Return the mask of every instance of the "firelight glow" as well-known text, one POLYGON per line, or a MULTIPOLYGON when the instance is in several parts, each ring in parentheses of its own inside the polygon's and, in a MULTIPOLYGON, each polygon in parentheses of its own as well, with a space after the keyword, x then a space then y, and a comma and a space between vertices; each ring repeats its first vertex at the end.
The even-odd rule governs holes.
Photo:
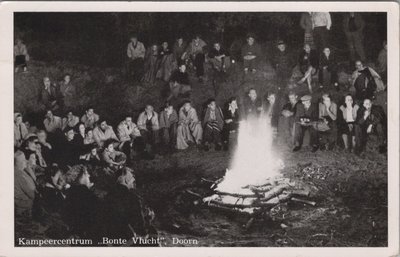
POLYGON ((273 140, 273 132, 268 118, 264 117, 257 119, 252 119, 241 122, 239 131, 237 148, 231 165, 231 169, 227 169, 225 176, 221 183, 217 185, 216 191, 234 193, 242 193, 251 192, 246 186, 251 185, 255 186, 264 184, 264 183, 280 174, 280 169, 283 168, 283 163, 279 158, 273 148, 272 142, 273 140))

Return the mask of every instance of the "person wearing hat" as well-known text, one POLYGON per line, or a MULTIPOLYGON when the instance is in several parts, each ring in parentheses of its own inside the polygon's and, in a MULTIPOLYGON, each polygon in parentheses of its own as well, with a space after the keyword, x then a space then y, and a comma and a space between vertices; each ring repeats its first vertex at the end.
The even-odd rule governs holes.
POLYGON ((24 139, 26 139, 26 138, 28 134, 28 130, 26 127, 26 126, 23 121, 23 117, 22 117, 21 113, 15 113, 14 116, 14 147, 18 148, 19 147, 20 147, 24 139))
POLYGON ((304 133, 308 130, 310 134, 310 144, 312 147, 312 152, 318 151, 318 131, 314 129, 313 125, 318 119, 319 111, 318 106, 311 102, 312 98, 310 95, 304 95, 301 99, 302 104, 298 104, 295 116, 294 135, 295 146, 292 152, 296 152, 301 149, 303 142, 304 133))
POLYGON ((287 51, 285 42, 283 40, 279 40, 277 43, 277 49, 272 57, 271 62, 272 65, 275 70, 276 74, 277 82, 279 90, 280 89, 286 86, 287 83, 291 76, 292 71, 294 64, 287 51))
POLYGON ((146 50, 143 43, 139 41, 138 42, 137 34, 136 36, 135 34, 130 37, 130 41, 127 47, 127 55, 129 59, 128 64, 128 72, 130 76, 134 79, 138 81, 140 81, 143 75, 143 71, 144 59, 146 50))
POLYGON ((250 34, 247 37, 247 43, 242 47, 241 52, 243 60, 244 73, 245 72, 246 74, 249 70, 253 73, 257 72, 256 71, 257 64, 261 55, 261 48, 259 44, 255 42, 255 38, 254 35, 250 34))

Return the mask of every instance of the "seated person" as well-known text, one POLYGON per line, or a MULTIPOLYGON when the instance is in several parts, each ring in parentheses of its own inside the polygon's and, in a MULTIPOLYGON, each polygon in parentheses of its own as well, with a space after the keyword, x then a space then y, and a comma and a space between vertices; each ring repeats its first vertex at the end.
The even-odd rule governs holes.
POLYGON ((297 83, 300 84, 304 83, 306 81, 308 86, 309 92, 312 93, 312 76, 317 73, 318 67, 318 57, 315 51, 316 50, 312 50, 309 44, 305 44, 303 49, 304 49, 302 53, 300 55, 298 60, 298 64, 301 72, 302 72, 303 76, 297 83))
POLYGON ((65 168, 66 166, 70 166, 74 165, 78 163, 79 157, 81 150, 74 139, 75 135, 75 132, 73 128, 71 128, 67 127, 64 131, 64 136, 63 140, 55 151, 55 155, 56 162, 61 168, 65 168))
POLYGON ((224 124, 222 135, 223 140, 224 150, 227 150, 233 145, 237 142, 237 138, 239 126, 240 114, 238 106, 236 97, 233 97, 229 99, 229 100, 226 104, 223 110, 224 124), (234 142, 231 142, 233 138, 234 142))
POLYGON ((340 122, 338 124, 339 133, 341 134, 346 151, 354 151, 356 147, 355 132, 355 122, 357 119, 357 115, 359 107, 354 101, 352 95, 346 95, 344 104, 340 106, 340 110, 338 116, 340 122), (349 138, 351 143, 349 145, 349 138))
POLYGON ((312 152, 316 152, 318 149, 318 132, 313 126, 318 119, 318 106, 310 101, 313 99, 310 95, 306 95, 301 98, 302 104, 298 104, 297 107, 295 116, 294 135, 295 146, 292 152, 296 152, 300 150, 302 146, 304 134, 307 129, 310 134, 310 144, 312 147, 312 152))
POLYGON ((167 102, 162 112, 160 113, 159 124, 161 132, 161 137, 164 145, 172 148, 176 145, 177 129, 178 119, 178 115, 176 111, 172 105, 171 106, 169 102, 167 102))
POLYGON ((196 72, 196 76, 198 77, 200 82, 202 82, 202 78, 204 74, 205 51, 205 47, 208 45, 200 38, 200 35, 196 35, 188 46, 186 50, 185 55, 189 57, 192 61, 196 72))
POLYGON ((72 234, 77 236, 86 238, 86 237, 94 228, 95 224, 95 220, 96 214, 100 211, 99 206, 99 201, 93 191, 92 188, 94 184, 90 180, 90 174, 85 166, 81 166, 77 175, 78 176, 74 176, 70 182, 71 186, 66 192, 65 206, 64 210, 64 215, 65 221, 69 227, 72 234))
POLYGON ((84 144, 84 140, 86 136, 86 129, 84 123, 80 122, 75 126, 73 127, 76 131, 75 140, 79 146, 83 146, 84 144))
POLYGON ((168 98, 167 99, 168 101, 172 99, 173 97, 177 99, 179 95, 184 95, 190 92, 191 88, 188 74, 186 71, 186 66, 183 62, 179 64, 179 69, 172 73, 172 74, 169 81, 170 94, 168 98))
POLYGON ((179 112, 179 118, 177 132, 177 146, 176 144, 177 149, 182 150, 188 148, 190 143, 194 143, 198 145, 201 145, 202 136, 203 132, 202 128, 201 123, 198 118, 196 110, 192 107, 190 101, 186 101, 180 109, 179 112))
POLYGON ((88 145, 95 144, 95 142, 93 134, 93 129, 89 128, 86 128, 85 131, 84 145, 88 145))
POLYGON ((45 177, 45 182, 44 186, 39 190, 42 196, 41 202, 43 207, 46 211, 53 212, 57 212, 63 209, 64 202, 65 198, 65 190, 69 187, 66 183, 61 169, 57 165, 53 165, 46 170, 45 177))
POLYGON ((79 123, 79 117, 75 116, 72 111, 70 111, 66 114, 68 115, 62 119, 62 129, 64 129, 68 126, 73 128, 74 127, 79 123))
POLYGON ((245 99, 244 106, 244 112, 245 116, 247 119, 252 118, 259 118, 261 113, 263 109, 263 104, 261 99, 259 98, 258 98, 256 90, 253 88, 249 89, 248 98, 245 99))
POLYGON ((214 43, 213 47, 208 54, 208 56, 213 67, 217 72, 226 72, 227 69, 229 69, 231 63, 230 58, 228 53, 225 49, 221 48, 221 46, 219 42, 215 42, 217 43, 214 43))
POLYGON ((278 124, 279 120, 280 110, 279 102, 277 98, 277 94, 274 92, 269 92, 267 96, 267 100, 265 104, 264 111, 268 119, 267 119, 271 126, 273 130, 273 133, 276 134, 277 132, 278 124))
POLYGON ((43 78, 43 86, 39 95, 39 103, 41 103, 44 109, 47 110, 56 111, 60 111, 61 106, 60 103, 62 101, 62 97, 58 87, 56 83, 51 83, 50 78, 46 76, 46 77, 43 78))
POLYGON ((137 121, 137 125, 143 138, 147 151, 150 152, 151 148, 155 146, 155 145, 159 143, 159 124, 158 115, 154 110, 153 106, 149 105, 147 105, 145 109, 139 116, 137 121))
POLYGON ((321 55, 319 61, 319 80, 320 88, 327 87, 333 85, 337 87, 338 85, 337 80, 338 82, 337 73, 337 64, 336 60, 329 47, 325 47, 322 54, 321 55))
POLYGON ((131 116, 127 116, 124 120, 119 123, 117 131, 121 144, 120 149, 126 154, 129 159, 130 157, 132 148, 134 145, 141 144, 142 139, 140 131, 136 124, 132 122, 132 118, 131 116))
POLYGON ((86 111, 84 115, 81 118, 81 122, 83 122, 86 128, 94 128, 96 124, 99 120, 99 115, 95 113, 93 108, 91 107, 89 107, 86 111))
MULTIPOLYGON (((33 169, 31 165, 27 160, 24 153, 18 150, 14 155, 14 206, 16 215, 21 215, 29 217, 32 217, 32 211, 33 203, 35 198, 36 186, 36 177, 33 169)), ((31 155, 34 155, 33 151, 31 155)))
POLYGON ((379 150, 380 153, 385 153, 387 150, 387 119, 382 107, 378 105, 373 104, 372 99, 365 99, 362 106, 359 110, 357 114, 356 127, 356 154, 360 154, 361 152, 365 150, 365 147, 368 140, 368 135, 373 133, 377 134, 379 143, 380 143, 379 150))
POLYGON ((294 143, 293 141, 294 137, 294 127, 295 117, 297 108, 297 104, 298 105, 302 103, 298 101, 298 95, 294 92, 289 92, 288 96, 289 100, 289 102, 284 105, 281 112, 281 116, 279 117, 278 128, 279 135, 282 141, 283 141, 290 145, 294 143))
POLYGON ((327 150, 332 150, 336 142, 337 136, 337 107, 336 103, 332 102, 331 97, 329 94, 324 93, 322 96, 322 102, 319 103, 319 121, 325 124, 317 123, 316 129, 320 132, 319 133, 323 147, 327 150))
POLYGON ((45 128, 48 133, 55 133, 58 131, 56 130, 61 131, 62 129, 62 121, 60 117, 53 115, 53 112, 50 110, 48 110, 46 114, 45 118, 43 122, 45 128))
POLYGON ((71 82, 71 75, 69 74, 65 74, 62 81, 60 83, 60 91, 62 98, 63 106, 68 107, 69 107, 73 106, 74 102, 74 97, 76 97, 76 92, 75 87, 71 82))
POLYGON ((21 114, 19 113, 15 113, 14 116, 14 147, 18 148, 19 147, 20 147, 22 143, 26 138, 28 134, 28 130, 24 122, 23 123, 23 118, 21 114))
POLYGON ((52 145, 48 142, 47 141, 47 134, 45 130, 39 130, 36 134, 38 139, 38 143, 41 147, 41 153, 46 163, 51 164, 53 159, 53 149, 52 145))
POLYGON ((118 151, 114 149, 114 145, 115 141, 113 139, 109 139, 104 143, 103 160, 106 164, 108 168, 110 168, 112 173, 119 169, 123 167, 123 166, 126 162, 126 155, 122 152, 118 151))
POLYGON ((80 161, 80 163, 90 165, 93 167, 99 166, 101 165, 101 161, 100 156, 99 156, 97 147, 95 144, 91 144, 89 148, 89 152, 83 154, 79 157, 80 161))
POLYGON ((211 99, 208 104, 203 121, 203 131, 204 131, 203 135, 204 151, 208 151, 211 143, 214 143, 215 147, 215 150, 219 151, 222 147, 221 136, 221 132, 223 128, 224 124, 224 119, 222 111, 220 107, 216 105, 215 99, 211 99))
MULTIPOLYGON (((140 199, 136 193, 135 178, 130 169, 126 168, 116 171, 116 181, 108 193, 104 200, 104 209, 99 213, 100 217, 97 235, 101 237, 118 238, 129 240, 136 236, 147 236, 151 231, 149 228, 149 220, 151 223, 151 217, 150 219, 145 215, 146 211, 140 199)), ((153 217, 154 219, 154 212, 151 212, 153 217)))
POLYGON ((241 50, 241 54, 243 59, 243 65, 245 74, 246 73, 250 70, 252 73, 256 73, 257 66, 261 56, 261 48, 259 44, 255 42, 255 38, 253 34, 248 34, 247 37, 247 43, 243 46, 241 50))
POLYGON ((363 103, 364 99, 373 99, 376 91, 379 91, 384 89, 383 83, 378 73, 374 70, 368 66, 364 66, 363 62, 359 60, 355 62, 356 69, 352 75, 352 84, 355 90, 355 98, 358 102, 363 103))
POLYGON ((115 141, 115 145, 118 146, 119 139, 117 137, 112 127, 108 125, 106 120, 102 119, 98 121, 100 122, 99 123, 93 130, 93 137, 98 147, 103 148, 104 144, 105 141, 109 139, 114 139, 115 141))
POLYGON ((291 76, 294 64, 286 48, 288 48, 287 47, 284 41, 280 40, 279 40, 277 44, 277 49, 273 55, 271 59, 271 63, 274 69, 275 69, 277 82, 278 86, 278 90, 286 87, 291 76))

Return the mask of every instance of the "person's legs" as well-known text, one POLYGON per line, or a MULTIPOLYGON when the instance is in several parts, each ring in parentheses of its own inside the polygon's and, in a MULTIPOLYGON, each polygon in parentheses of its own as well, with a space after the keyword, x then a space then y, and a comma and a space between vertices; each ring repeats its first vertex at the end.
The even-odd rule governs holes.
POLYGON ((355 136, 356 150, 355 148, 356 153, 360 153, 364 150, 364 146, 365 146, 367 140, 366 135, 366 129, 363 127, 365 126, 357 125, 355 127, 355 136))
POLYGON ((213 129, 213 141, 215 145, 215 149, 218 151, 221 150, 221 145, 222 147, 221 140, 221 134, 220 130, 216 129, 213 129))
POLYGON ((243 67, 245 72, 248 72, 250 65, 250 61, 245 59, 243 61, 243 67))
POLYGON ((196 68, 196 74, 199 78, 200 77, 204 75, 204 66, 205 56, 203 53, 199 53, 195 55, 194 64, 196 68))
POLYGON ((176 148, 182 150, 188 148, 189 145, 187 144, 186 140, 188 131, 186 130, 189 130, 187 126, 182 124, 179 124, 177 128, 177 139, 176 148))
POLYGON ((356 33, 352 33, 353 35, 353 42, 355 50, 356 51, 358 55, 361 60, 361 61, 365 61, 366 59, 364 48, 363 36, 362 33, 358 32, 356 33))
POLYGON ((380 143, 379 147, 379 151, 382 153, 386 151, 386 143, 387 145, 386 138, 386 132, 384 130, 384 126, 383 128, 382 124, 377 124, 375 128, 376 134, 378 135, 378 139, 380 143))
POLYGON ((294 128, 294 139, 295 149, 294 147, 293 151, 297 151, 300 150, 301 146, 302 146, 305 129, 306 128, 297 123, 295 123, 294 128))
POLYGON ((354 33, 349 32, 349 33, 346 34, 347 42, 350 54, 350 57, 351 61, 355 61, 356 59, 356 53, 354 43, 354 33))
POLYGON ((315 148, 318 148, 319 142, 319 135, 318 131, 311 126, 308 126, 307 128, 310 134, 310 144, 313 148, 312 152, 313 151, 315 151, 315 148))
POLYGON ((191 130, 192 135, 195 140, 196 144, 200 144, 202 139, 203 134, 203 130, 201 124, 199 123, 196 124, 191 127, 192 132, 191 130))
POLYGON ((345 149, 348 150, 349 148, 348 138, 347 134, 342 134, 342 137, 345 149))
POLYGON ((171 127, 168 129, 169 135, 169 145, 172 146, 176 144, 177 130, 177 124, 175 123, 169 126, 171 127))

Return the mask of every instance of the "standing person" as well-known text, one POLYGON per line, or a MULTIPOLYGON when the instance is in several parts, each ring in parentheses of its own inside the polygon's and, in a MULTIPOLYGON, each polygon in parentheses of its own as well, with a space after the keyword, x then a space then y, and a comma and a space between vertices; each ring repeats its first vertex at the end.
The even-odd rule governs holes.
POLYGON ((350 51, 350 57, 353 62, 359 59, 364 62, 366 59, 364 48, 364 42, 363 31, 365 24, 363 17, 360 13, 353 12, 349 12, 344 15, 343 20, 343 29, 345 33, 347 39, 347 43, 350 51), (358 57, 355 57, 357 53, 358 57))
POLYGON ((172 74, 169 81, 170 94, 167 99, 167 101, 171 100, 173 98, 178 98, 179 95, 184 95, 190 93, 191 89, 190 83, 189 76, 186 70, 186 66, 183 62, 179 64, 178 70, 175 70, 172 74))
POLYGON ((73 102, 75 101, 74 97, 76 96, 76 91, 74 86, 71 82, 71 75, 66 73, 63 79, 60 83, 60 91, 62 99, 62 103, 63 107, 71 108, 73 106, 73 102))
POLYGON ((298 62, 301 73, 302 71, 303 77, 296 83, 301 84, 307 81, 308 88, 310 93, 312 93, 313 92, 312 87, 312 76, 317 73, 318 69, 318 57, 315 51, 311 49, 311 47, 307 44, 305 44, 303 50, 304 51, 300 54, 298 62))
POLYGON ((311 12, 303 12, 301 16, 300 23, 300 25, 304 31, 304 44, 309 44, 312 49, 316 49, 315 48, 313 37, 313 25, 311 16, 311 12))
POLYGON ((21 113, 15 113, 14 116, 14 146, 15 148, 19 148, 28 135, 28 130, 26 126, 23 121, 23 117, 22 117, 21 113))
POLYGON ((167 102, 162 112, 160 113, 159 124, 162 135, 161 136, 163 140, 162 140, 164 145, 173 148, 176 144, 177 132, 178 116, 177 112, 169 102, 167 102))
POLYGON ((205 51, 205 49, 206 45, 207 47, 207 43, 203 40, 201 39, 200 35, 196 35, 192 41, 188 46, 186 50, 186 53, 188 56, 193 61, 195 72, 196 70, 196 75, 199 79, 200 82, 202 82, 204 74, 205 51))
POLYGON ((159 57, 159 52, 157 44, 152 44, 146 51, 144 68, 145 72, 144 81, 152 84, 154 83, 156 79, 156 75, 159 67, 160 62, 159 57))
POLYGON ((311 14, 313 30, 313 36, 314 42, 316 45, 317 52, 320 53, 324 47, 328 46, 329 35, 328 33, 332 25, 330 13, 328 12, 312 12, 311 14))
POLYGON ((336 142, 337 136, 337 105, 331 100, 331 96, 326 93, 322 95, 322 102, 319 103, 319 120, 326 124, 327 126, 323 125, 322 128, 317 125, 316 128, 319 132, 324 149, 328 150, 332 150, 336 142))
POLYGON ((182 150, 188 148, 190 144, 194 144, 201 145, 203 130, 200 122, 198 118, 196 110, 192 107, 190 101, 186 101, 180 109, 179 112, 179 118, 177 132, 177 149, 182 150))
POLYGON ((160 50, 159 51, 159 56, 160 60, 159 69, 156 77, 161 80, 167 82, 170 78, 172 73, 177 67, 177 63, 175 58, 171 50, 167 41, 164 41, 161 46, 160 50))
POLYGON ((19 70, 19 68, 23 68, 23 72, 27 72, 27 61, 29 61, 29 57, 26 46, 22 41, 21 39, 17 39, 16 41, 16 45, 14 47, 14 60, 15 72, 16 74, 19 70))
POLYGON ((329 47, 325 47, 321 55, 320 54, 319 65, 319 78, 320 88, 327 87, 332 86, 330 85, 335 85, 336 89, 338 89, 337 76, 337 64, 336 60, 329 47))
POLYGON ((173 50, 173 54, 178 64, 184 61, 185 57, 185 52, 187 48, 187 45, 182 36, 178 36, 178 37, 175 43, 174 42, 173 50))
POLYGON ((84 123, 85 127, 87 128, 91 128, 93 129, 99 120, 99 115, 95 113, 93 108, 91 107, 89 107, 85 112, 85 113, 81 118, 81 122, 84 123))
POLYGON ((225 105, 223 111, 224 121, 224 125, 222 133, 222 138, 223 142, 224 150, 227 150, 233 146, 236 145, 238 133, 240 116, 236 97, 233 97, 229 99, 229 100, 225 105))
POLYGON ((248 73, 249 69, 252 73, 255 73, 257 69, 257 66, 261 56, 261 49, 260 45, 256 42, 255 43, 255 38, 253 34, 248 34, 247 37, 247 43, 243 46, 241 50, 241 54, 243 59, 244 73, 248 73))
POLYGON ((220 107, 216 105, 215 99, 211 99, 208 104, 203 121, 203 137, 204 151, 208 151, 211 143, 214 143, 215 147, 215 150, 220 151, 222 147, 221 138, 221 132, 223 128, 224 124, 224 119, 222 111, 220 107))
POLYGON ((142 42, 138 41, 137 35, 133 35, 130 37, 130 41, 127 47, 127 55, 129 59, 128 64, 128 72, 129 76, 133 78, 135 80, 139 81, 141 80, 143 76, 143 72, 144 60, 146 50, 142 42))
POLYGON ((312 148, 311 152, 316 152, 318 149, 318 131, 314 128, 313 124, 318 120, 318 106, 310 101, 313 99, 310 95, 306 95, 301 98, 302 104, 298 104, 295 116, 294 135, 295 147, 293 148, 293 152, 298 152, 301 148, 303 143, 303 139, 305 131, 308 130, 310 134, 310 144, 312 148))
POLYGON ((44 87, 43 87, 39 96, 39 101, 43 106, 44 109, 49 109, 54 112, 60 110, 60 98, 61 100, 59 89, 55 83, 51 83, 50 78, 46 76, 46 77, 43 78, 43 83, 44 87))
POLYGON ((156 113, 152 105, 146 105, 145 109, 139 116, 137 121, 137 125, 144 140, 144 142, 146 146, 147 152, 151 152, 151 149, 155 147, 159 142, 159 123, 157 111, 156 113))
POLYGON ((281 140, 285 142, 286 144, 291 145, 295 142, 293 142, 294 136, 294 125, 295 121, 296 111, 298 107, 301 103, 298 99, 298 97, 296 93, 292 91, 293 92, 289 92, 288 96, 289 102, 284 105, 281 112, 281 116, 279 118, 278 126, 278 130, 281 140))
POLYGON ((354 151, 356 147, 355 132, 355 122, 357 119, 357 114, 360 107, 353 101, 353 97, 350 94, 345 96, 345 103, 340 106, 339 118, 340 117, 338 125, 339 131, 342 137, 344 145, 346 151, 354 151), (350 140, 351 143, 349 143, 349 138, 350 140))
POLYGON ((291 76, 291 75, 293 68, 293 62, 288 53, 285 42, 281 40, 280 39, 277 43, 277 49, 274 54, 271 60, 271 63, 274 69, 275 69, 278 87, 278 89, 281 89, 286 87, 291 76))
POLYGON ((246 119, 252 118, 256 118, 260 117, 260 115, 263 109, 263 105, 262 101, 257 95, 257 93, 255 89, 253 88, 251 88, 248 93, 248 97, 245 99, 244 106, 244 112, 246 119))
POLYGON ((380 75, 384 83, 387 84, 387 41, 384 41, 383 44, 383 48, 379 53, 377 61, 377 71, 380 75))
POLYGON ((373 133, 377 134, 379 143, 380 143, 379 150, 380 153, 385 153, 387 150, 387 119, 382 107, 378 105, 373 104, 372 100, 367 98, 363 102, 363 106, 359 110, 357 114, 356 127, 356 150, 355 152, 357 155, 364 151, 367 143, 369 134, 373 133))
POLYGON ((364 65, 362 61, 359 60, 355 62, 356 69, 352 75, 352 84, 355 90, 355 96, 356 100, 361 101, 365 99, 373 99, 376 91, 379 90, 379 91, 384 89, 383 83, 379 75, 376 71, 369 67, 364 65))

